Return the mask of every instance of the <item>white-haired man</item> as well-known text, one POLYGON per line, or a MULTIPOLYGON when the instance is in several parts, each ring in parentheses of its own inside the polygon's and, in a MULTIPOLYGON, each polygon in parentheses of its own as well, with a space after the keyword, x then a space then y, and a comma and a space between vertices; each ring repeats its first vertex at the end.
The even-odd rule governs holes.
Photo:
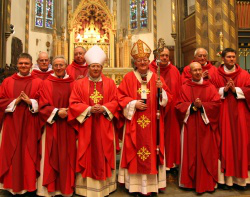
MULTIPOLYGON (((212 63, 207 60, 208 57, 208 53, 206 49, 202 48, 197 48, 194 53, 194 58, 193 62, 199 62, 201 64, 202 68, 202 76, 204 80, 208 80, 213 76, 217 69, 216 67, 211 64, 212 63)), ((192 77, 190 73, 190 67, 189 65, 185 67, 182 73, 182 83, 185 83, 187 80, 192 78, 192 77)))
POLYGON ((53 71, 51 67, 49 58, 48 53, 44 52, 40 52, 37 59, 37 65, 35 65, 34 69, 33 69, 31 74, 43 80, 45 80, 52 72, 53 74, 53 71))
POLYGON ((59 195, 70 196, 74 193, 75 179, 75 166, 76 144, 76 132, 67 121, 69 103, 69 99, 74 83, 74 79, 66 73, 67 62, 63 56, 56 56, 52 62, 52 66, 54 73, 47 77, 40 91, 39 106, 40 119, 45 127, 43 132, 41 141, 42 143, 42 152, 40 176, 38 180, 38 184, 37 195, 42 196, 52 196, 59 195))

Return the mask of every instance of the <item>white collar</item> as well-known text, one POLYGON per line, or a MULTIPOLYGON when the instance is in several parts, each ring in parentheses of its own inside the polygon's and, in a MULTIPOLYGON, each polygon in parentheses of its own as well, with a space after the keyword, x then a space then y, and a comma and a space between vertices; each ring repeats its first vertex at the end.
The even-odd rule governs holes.
POLYGON ((224 71, 227 73, 231 73, 235 72, 236 69, 235 64, 232 69, 229 70, 224 64, 224 71))
POLYGON ((94 78, 90 76, 88 76, 89 81, 97 82, 101 82, 102 80, 101 74, 100 77, 96 78, 94 78))
MULTIPOLYGON (((67 79, 69 76, 65 70, 65 76, 61 79, 67 79)), ((56 76, 55 73, 52 73, 51 75, 57 78, 60 78, 56 76)))
POLYGON ((20 77, 27 77, 31 75, 30 72, 28 75, 24 76, 19 73, 21 72, 19 72, 16 74, 20 77))
POLYGON ((192 82, 196 83, 197 84, 203 84, 203 78, 201 78, 200 81, 197 82, 192 80, 192 82))

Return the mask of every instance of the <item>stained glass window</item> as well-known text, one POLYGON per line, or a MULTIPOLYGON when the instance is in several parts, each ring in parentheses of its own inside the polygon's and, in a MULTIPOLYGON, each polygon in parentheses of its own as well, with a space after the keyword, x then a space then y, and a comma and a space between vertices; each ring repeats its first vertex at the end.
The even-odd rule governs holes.
POLYGON ((148 24, 148 11, 147 0, 140 0, 140 27, 143 28, 147 28, 148 24))
POLYGON ((52 29, 53 27, 54 9, 54 0, 35 0, 36 4, 35 5, 35 26, 38 27, 43 28, 41 27, 52 29))
POLYGON ((44 14, 43 9, 43 2, 44 4, 43 0, 36 0, 35 15, 35 26, 39 27, 43 27, 43 19, 44 15, 43 12, 44 14))
POLYGON ((137 8, 137 0, 130 0, 130 21, 131 29, 137 29, 137 11, 138 13, 137 8))
POLYGON ((53 26, 53 0, 46 0, 46 28, 51 28, 52 30, 53 26))
POLYGON ((148 0, 130 0, 130 25, 132 30, 136 30, 137 29, 139 30, 144 28, 148 28, 148 0))

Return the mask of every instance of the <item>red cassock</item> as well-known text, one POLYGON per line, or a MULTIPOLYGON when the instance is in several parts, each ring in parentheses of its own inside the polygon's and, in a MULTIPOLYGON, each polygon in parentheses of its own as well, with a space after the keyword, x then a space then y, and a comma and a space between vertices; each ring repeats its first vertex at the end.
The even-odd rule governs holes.
POLYGON ((71 76, 74 80, 78 78, 77 77, 81 75, 85 77, 86 76, 88 72, 88 67, 86 63, 84 66, 82 66, 73 61, 70 65, 68 65, 66 70, 67 74, 71 76))
MULTIPOLYGON (((73 127, 67 122, 67 118, 63 119, 59 118, 52 124, 47 123, 45 127, 46 128, 45 151, 44 169, 43 182, 43 186, 47 187, 49 193, 50 192, 61 191, 63 195, 68 195, 74 193, 75 173, 76 142, 76 133, 73 127)), ((51 75, 44 82, 42 87, 40 91, 39 106, 40 117, 44 125, 50 116, 52 112, 55 108, 69 108, 69 99, 74 83, 74 79, 70 77, 65 79, 60 79, 51 75)))
POLYGON ((44 80, 55 71, 51 70, 46 72, 39 71, 41 70, 34 69, 31 73, 31 75, 33 75, 43 80, 44 80))
MULTIPOLYGON (((192 78, 192 77, 190 73, 190 66, 188 65, 184 67, 181 77, 182 79, 182 84, 183 84, 188 80, 192 78)), ((207 69, 211 78, 212 77, 216 71, 217 69, 216 67, 211 64, 212 63, 208 61, 206 65, 204 66, 202 66, 202 72, 206 71, 207 69)), ((206 78, 203 79, 207 80, 206 78)))
POLYGON ((218 181, 218 169, 219 149, 218 145, 219 137, 219 133, 218 129, 220 105, 221 105, 220 97, 215 87, 209 81, 204 81, 203 84, 198 84, 189 80, 181 87, 180 96, 176 106, 178 116, 181 126, 183 126, 182 131, 182 156, 180 174, 179 182, 183 187, 190 188, 196 188, 196 192, 200 193, 208 191, 213 191, 217 181, 218 181), (185 116, 190 105, 194 102, 196 98, 200 98, 209 122, 208 124, 205 124, 202 118, 200 110, 189 115, 186 124, 184 121, 185 116))
POLYGON ((98 180, 106 180, 107 178, 112 176, 112 172, 115 168, 114 141, 114 131, 112 121, 110 121, 104 117, 104 114, 93 114, 89 117, 81 124, 75 119, 86 110, 90 106, 95 105, 94 100, 99 104, 104 106, 117 118, 117 110, 118 106, 117 97, 117 89, 115 84, 113 80, 106 77, 102 74, 102 81, 96 83, 96 90, 99 92, 94 99, 94 83, 87 78, 81 79, 77 81, 70 97, 70 101, 68 121, 71 123, 78 132, 78 145, 76 163, 76 172, 81 173, 83 178, 89 177, 98 180))
MULTIPOLYGON (((39 167, 40 160, 38 152, 38 142, 40 138, 40 130, 39 121, 37 113, 31 113, 27 104, 22 100, 16 107, 14 112, 10 113, 5 113, 3 118, 2 137, 0 152, 0 181, 6 189, 11 189, 15 192, 19 192, 23 190, 32 191, 36 190, 36 179, 39 172, 39 167)), ((11 102, 20 95, 21 91, 24 91, 30 99, 37 99, 38 93, 42 80, 33 76, 21 77, 15 74, 5 79, 1 86, 0 95, 0 110, 4 111, 11 102)))
MULTIPOLYGON (((129 173, 134 174, 158 174, 156 149, 157 147, 157 120, 156 116, 157 106, 157 91, 156 84, 157 76, 154 72, 152 76, 147 85, 147 92, 148 92, 146 101, 147 107, 145 111, 136 110, 131 120, 126 119, 125 124, 125 130, 123 148, 122 156, 121 161, 121 167, 128 169, 129 173)), ((118 91, 118 101, 121 107, 124 108, 126 107, 128 103, 134 100, 141 100, 141 92, 140 94, 141 83, 137 79, 134 72, 129 72, 124 78, 119 86, 118 91)), ((164 122, 164 118, 166 111, 167 106, 168 108, 172 100, 172 96, 170 93, 170 91, 161 77, 162 84, 163 82, 163 87, 167 94, 168 98, 168 102, 166 108, 161 107, 160 110, 160 118, 159 145, 159 165, 164 165, 164 122)))
POLYGON ((226 83, 230 78, 234 81, 235 87, 239 87, 243 92, 245 96, 245 99, 236 99, 230 89, 225 99, 222 99, 222 108, 220 116, 220 122, 221 144, 221 166, 222 172, 224 172, 226 176, 233 176, 239 178, 248 178, 248 173, 250 166, 250 140, 249 142, 250 134, 250 77, 249 73, 242 69, 241 69, 239 65, 236 65, 236 72, 228 74, 225 73, 223 65, 218 68, 218 71, 211 81, 217 88, 225 87, 226 83))
MULTIPOLYGON (((176 114, 175 107, 176 103, 182 83, 181 82, 181 76, 178 69, 173 65, 170 63, 169 65, 164 67, 160 67, 160 74, 163 79, 164 79, 166 84, 169 88, 173 96, 173 100, 171 104, 170 108, 166 115, 164 120, 165 124, 165 143, 166 163, 166 167, 171 168, 175 167, 173 166, 175 165, 179 165, 180 163, 180 132, 180 128, 176 114)), ((153 72, 157 73, 157 66, 155 61, 153 61, 150 65, 149 69, 150 68, 153 72)))

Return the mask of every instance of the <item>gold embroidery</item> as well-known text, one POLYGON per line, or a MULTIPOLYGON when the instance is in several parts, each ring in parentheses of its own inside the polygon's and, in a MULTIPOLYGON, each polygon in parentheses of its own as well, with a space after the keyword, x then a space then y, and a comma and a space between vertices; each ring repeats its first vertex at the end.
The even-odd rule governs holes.
POLYGON ((144 130, 145 126, 146 128, 147 126, 151 121, 144 115, 142 115, 137 121, 137 122, 144 130))
POLYGON ((144 161, 148 158, 151 153, 147 150, 148 149, 143 146, 137 153, 138 157, 144 161))
POLYGON ((150 90, 149 89, 143 90, 140 88, 136 91, 140 94, 143 93, 149 94, 150 92, 150 90))
POLYGON ((94 91, 91 95, 90 97, 93 101, 96 105, 100 100, 102 100, 103 99, 103 95, 99 92, 97 91, 96 86, 96 82, 94 85, 94 91))

